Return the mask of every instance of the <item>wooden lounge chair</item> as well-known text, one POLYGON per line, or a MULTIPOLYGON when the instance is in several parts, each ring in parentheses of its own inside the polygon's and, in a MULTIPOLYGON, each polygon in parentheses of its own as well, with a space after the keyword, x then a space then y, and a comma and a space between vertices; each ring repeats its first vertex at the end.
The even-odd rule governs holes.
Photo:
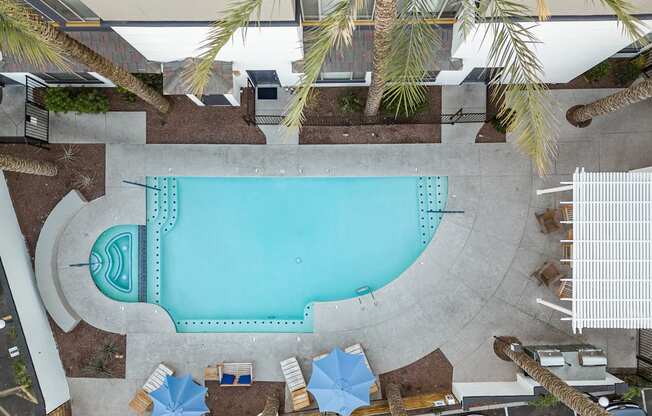
POLYGON ((570 281, 560 281, 558 286, 557 287, 556 292, 559 298, 562 299, 571 299, 572 297, 572 282, 570 281))
POLYGON ((540 226, 541 231, 545 234, 551 233, 560 230, 562 227, 559 221, 559 215, 557 210, 546 209, 544 213, 535 213, 535 216, 540 226))
POLYGON ((141 415, 145 413, 151 407, 153 402, 149 396, 149 394, 161 387, 164 383, 167 375, 173 375, 174 371, 162 363, 157 366, 145 383, 142 388, 138 390, 133 398, 129 403, 129 407, 138 414, 141 415))
POLYGON ((573 236, 573 232, 572 228, 567 231, 566 239, 567 241, 561 243, 562 253, 562 261, 566 262, 572 269, 572 254, 573 242, 572 244, 573 236))
POLYGON ((562 204, 560 208, 560 212, 561 220, 563 221, 572 222, 573 218, 573 205, 571 204, 562 204))
POLYGON ((296 411, 306 408, 310 405, 310 401, 305 380, 303 374, 296 358, 292 357, 280 362, 281 368, 292 399, 293 410, 296 411))
MULTIPOLYGON (((359 354, 363 356, 366 365, 372 373, 375 375, 370 365, 366 355, 363 348, 360 344, 355 344, 348 347, 343 350, 347 353, 354 354, 359 354)), ((370 394, 372 395, 378 393, 380 390, 380 382, 379 377, 376 376, 376 381, 370 388, 370 394)))
POLYGON ((539 282, 539 286, 543 284, 548 287, 552 284, 556 283, 560 279, 565 278, 565 275, 560 271, 558 267, 554 262, 550 261, 546 261, 545 263, 531 274, 531 276, 536 278, 539 282))
POLYGON ((220 385, 222 387, 247 387, 252 385, 254 381, 253 363, 223 363, 218 365, 218 373, 220 385))
POLYGON ((205 368, 204 375, 204 380, 205 382, 210 381, 219 381, 218 367, 216 366, 209 366, 205 368))

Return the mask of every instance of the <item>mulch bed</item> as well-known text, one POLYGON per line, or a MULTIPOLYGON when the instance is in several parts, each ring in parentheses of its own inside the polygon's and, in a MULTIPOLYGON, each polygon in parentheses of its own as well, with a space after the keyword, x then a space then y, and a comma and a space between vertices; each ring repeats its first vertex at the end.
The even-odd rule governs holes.
MULTIPOLYGON (((393 124, 391 125, 341 126, 304 126, 301 130, 299 136, 299 144, 383 144, 398 143, 402 144, 415 143, 441 143, 441 128, 439 124, 393 124)), ((313 101, 304 113, 308 124, 311 118, 330 117, 336 117, 346 119, 348 115, 341 112, 338 105, 338 99, 341 95, 351 92, 358 96, 362 103, 366 102, 367 88, 357 87, 323 87, 315 90, 316 94, 313 101)), ((430 106, 427 112, 422 114, 440 118, 441 110, 441 88, 436 86, 428 87, 430 92, 430 106)))
MULTIPOLYGON (((380 375, 381 388, 391 383, 398 384, 401 388, 401 392, 403 396, 412 396, 422 394, 444 391, 451 391, 452 387, 453 367, 441 350, 438 349, 433 352, 405 367, 386 373, 380 375)), ((384 398, 386 396, 383 391, 384 398)))
POLYGON ((203 106, 198 106, 185 96, 167 96, 171 103, 171 108, 168 114, 161 114, 148 104, 137 98, 132 102, 127 101, 123 94, 118 93, 116 89, 107 89, 106 93, 109 97, 111 111, 144 111, 148 114, 146 126, 147 132, 146 140, 148 144, 266 144, 266 139, 262 132, 254 125, 249 125, 244 119, 246 111, 247 94, 251 93, 247 88, 241 96, 241 107, 203 106))
POLYGON ((279 399, 280 405, 280 413, 282 413, 284 408, 285 382, 256 382, 250 387, 220 387, 218 382, 209 381, 205 383, 208 390, 208 394, 207 405, 211 411, 211 416, 255 416, 262 412, 264 408, 267 396, 274 396, 279 399))
MULTIPOLYGON (((92 178, 91 183, 79 190, 88 201, 104 195, 105 189, 105 145, 84 144, 76 145, 61 145, 51 144, 49 150, 21 144, 0 144, 0 153, 9 154, 37 160, 44 160, 55 162, 59 168, 58 176, 50 177, 4 172, 15 211, 31 257, 33 262, 36 243, 43 223, 53 208, 70 190, 80 188, 82 177, 92 178), (74 156, 73 160, 63 160, 64 149, 71 150, 74 156)), ((67 376, 104 377, 108 375, 89 374, 84 369, 106 343, 112 342, 120 355, 124 355, 126 350, 126 336, 105 332, 81 322, 76 329, 69 333, 62 332, 53 321, 50 321, 67 376)), ((114 377, 125 377, 124 359, 109 359, 106 366, 114 377)))
POLYGON ((481 128, 478 132, 476 138, 476 143, 502 143, 506 142, 506 134, 501 132, 497 131, 491 122, 485 122, 481 128))

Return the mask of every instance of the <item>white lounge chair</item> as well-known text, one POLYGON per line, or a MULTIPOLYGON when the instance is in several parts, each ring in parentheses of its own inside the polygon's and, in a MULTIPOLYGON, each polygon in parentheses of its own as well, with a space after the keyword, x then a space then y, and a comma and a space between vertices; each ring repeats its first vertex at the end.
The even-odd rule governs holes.
MULTIPOLYGON (((371 372, 375 375, 370 365, 366 355, 362 346, 358 343, 345 348, 344 352, 352 354, 360 354, 363 356, 365 363, 371 372)), ((376 375, 376 381, 370 388, 370 394, 374 394, 380 392, 380 380, 376 375)))
POLYGON ((161 363, 153 372, 142 387, 136 393, 129 404, 130 408, 140 415, 145 414, 152 404, 152 401, 149 394, 161 387, 165 381, 166 375, 173 375, 174 371, 161 363))
POLYGON ((290 358, 280 362, 281 367, 286 383, 291 395, 293 410, 296 411, 306 408, 310 405, 310 400, 307 392, 305 379, 297 360, 294 356, 290 358))
POLYGON ((9 347, 8 351, 11 358, 14 358, 19 356, 20 354, 19 350, 17 346, 14 346, 10 348, 9 347))

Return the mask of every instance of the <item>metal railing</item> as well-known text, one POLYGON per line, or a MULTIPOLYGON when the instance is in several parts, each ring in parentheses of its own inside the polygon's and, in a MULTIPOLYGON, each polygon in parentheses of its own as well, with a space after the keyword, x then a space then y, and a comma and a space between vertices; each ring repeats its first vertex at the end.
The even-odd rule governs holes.
POLYGON ((652 329, 640 329, 638 333, 637 362, 637 375, 648 381, 652 381, 652 329))
POLYGON ((25 86, 26 90, 25 103, 25 113, 24 134, 26 143, 41 146, 46 145, 49 141, 49 112, 46 108, 45 103, 45 96, 47 89, 47 85, 33 78, 26 76, 26 81, 25 86))
MULTIPOLYGON (((443 114, 421 114, 410 117, 395 117, 386 115, 368 116, 360 114, 337 116, 308 116, 302 126, 351 126, 374 125, 426 124, 445 124, 468 123, 481 123, 487 121, 487 113, 465 112, 461 109, 455 113, 443 114)), ((284 118, 284 115, 260 114, 249 116, 254 120, 256 125, 276 125, 281 124, 284 118)))

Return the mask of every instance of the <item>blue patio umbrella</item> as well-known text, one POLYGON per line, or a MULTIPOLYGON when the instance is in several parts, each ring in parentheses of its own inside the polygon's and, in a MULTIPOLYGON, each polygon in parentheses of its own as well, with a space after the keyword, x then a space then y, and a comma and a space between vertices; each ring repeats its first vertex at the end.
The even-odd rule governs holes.
POLYGON ((205 403, 205 398, 207 389, 195 383, 189 374, 183 377, 167 376, 163 385, 159 388, 150 394, 154 404, 152 416, 202 416, 209 412, 209 410, 205 403))
POLYGON ((307 388, 317 401, 321 412, 335 412, 343 416, 349 416, 356 408, 370 404, 369 393, 371 385, 375 382, 375 378, 367 366, 363 355, 346 353, 336 347, 332 352, 325 357, 313 362, 313 371, 307 388))

